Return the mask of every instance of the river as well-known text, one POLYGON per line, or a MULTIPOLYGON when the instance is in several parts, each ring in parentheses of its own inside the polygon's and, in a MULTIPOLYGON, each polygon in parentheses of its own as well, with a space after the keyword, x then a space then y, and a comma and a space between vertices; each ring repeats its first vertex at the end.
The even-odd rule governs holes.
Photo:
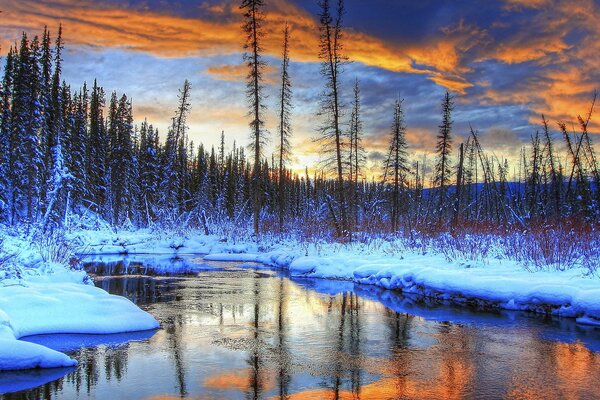
POLYGON ((47 335, 24 338, 66 352, 80 362, 76 368, 40 371, 13 372, 3 378, 40 383, 39 387, 3 395, 0 399, 223 399, 262 399, 277 398, 300 399, 381 399, 414 398, 420 399, 573 398, 591 399, 600 398, 600 329, 576 325, 574 321, 516 312, 478 310, 448 306, 407 297, 399 293, 338 281, 292 279, 283 273, 259 266, 211 262, 191 257, 155 266, 148 262, 124 262, 90 263, 86 268, 95 278, 96 285, 111 293, 126 296, 160 320, 161 330, 117 335, 47 335))

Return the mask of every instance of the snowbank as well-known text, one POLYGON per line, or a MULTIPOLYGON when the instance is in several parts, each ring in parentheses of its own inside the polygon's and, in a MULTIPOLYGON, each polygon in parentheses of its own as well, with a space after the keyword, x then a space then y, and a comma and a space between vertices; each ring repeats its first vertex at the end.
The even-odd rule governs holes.
POLYGON ((213 261, 255 262, 290 271, 291 276, 345 280, 413 294, 425 298, 458 304, 474 304, 483 307, 512 310, 522 310, 575 318, 582 324, 600 325, 600 279, 589 275, 589 271, 582 268, 573 268, 567 271, 526 271, 519 262, 490 257, 482 261, 449 262, 444 256, 433 252, 416 252, 404 249, 393 243, 370 245, 352 245, 326 244, 310 245, 293 242, 263 242, 260 247, 255 244, 230 243, 217 237, 193 234, 188 238, 155 239, 148 230, 131 232, 103 232, 85 231, 74 234, 80 242, 85 243, 90 253, 108 254, 118 248, 121 253, 182 254, 205 254, 204 259, 213 261))
POLYGON ((24 336, 59 333, 73 333, 104 334, 155 329, 159 326, 157 321, 126 298, 112 295, 96 287, 66 280, 58 280, 61 276, 48 275, 20 283, 11 283, 7 286, 0 287, 0 370, 9 370, 35 368, 67 367, 75 365, 76 361, 61 353, 37 344, 16 340, 24 336))
POLYGON ((19 252, 12 265, 4 266, 0 278, 0 371, 39 368, 71 367, 76 365, 76 361, 62 353, 39 344, 18 340, 22 337, 41 334, 74 333, 104 334, 154 329, 159 326, 157 321, 126 298, 111 295, 103 290, 90 285, 85 271, 73 271, 61 265, 44 262, 36 249, 24 240, 10 235, 4 235, 4 251, 19 252))

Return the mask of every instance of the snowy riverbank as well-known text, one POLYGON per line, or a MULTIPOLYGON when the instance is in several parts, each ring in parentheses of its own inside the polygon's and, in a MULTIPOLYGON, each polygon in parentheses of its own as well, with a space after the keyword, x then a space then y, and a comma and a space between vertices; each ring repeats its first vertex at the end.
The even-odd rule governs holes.
POLYGON ((44 261, 38 251, 25 240, 4 234, 4 251, 12 251, 15 256, 10 262, 0 268, 0 371, 21 369, 66 367, 75 365, 76 361, 62 353, 37 344, 19 340, 23 337, 32 335, 62 333, 105 334, 155 329, 159 326, 157 321, 126 298, 110 295, 103 290, 93 286, 84 271, 71 270, 63 265, 44 261))
POLYGON ((444 255, 431 251, 416 251, 407 249, 396 243, 379 240, 368 245, 358 244, 311 244, 288 241, 274 241, 264 240, 258 244, 223 241, 215 236, 194 235, 184 236, 156 236, 144 229, 134 232, 106 232, 81 231, 73 234, 73 239, 95 255, 120 254, 205 254, 204 259, 215 261, 232 261, 255 262, 290 271, 292 276, 328 279, 341 279, 409 293, 450 303, 476 305, 485 308, 497 308, 511 310, 522 310, 574 318, 581 324, 600 325, 600 278, 582 267, 575 266, 564 271, 550 269, 528 271, 521 263, 492 256, 474 261, 466 259, 450 261, 444 255))

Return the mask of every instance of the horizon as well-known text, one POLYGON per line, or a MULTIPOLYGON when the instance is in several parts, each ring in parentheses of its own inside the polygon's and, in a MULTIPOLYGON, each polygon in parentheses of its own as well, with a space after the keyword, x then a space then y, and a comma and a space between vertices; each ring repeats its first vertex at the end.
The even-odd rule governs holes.
MULTIPOLYGON (((553 0, 496 0, 482 5, 470 0, 458 5, 452 2, 390 2, 379 0, 366 4, 356 0, 347 0, 345 18, 345 52, 353 63, 346 65, 342 80, 342 97, 346 106, 344 122, 349 118, 353 80, 359 79, 361 87, 365 147, 371 167, 369 175, 373 177, 387 150, 395 97, 404 99, 408 146, 414 161, 433 154, 438 126, 441 120, 440 106, 444 92, 449 89, 455 97, 453 137, 455 146, 466 138, 469 124, 479 131, 484 149, 502 158, 514 159, 538 127, 543 112, 555 133, 557 120, 569 124, 588 112, 594 90, 600 81, 600 30, 594 22, 600 14, 598 3, 591 0, 572 2, 553 0)), ((148 119, 164 136, 176 108, 178 91, 186 78, 192 83, 189 135, 195 144, 218 147, 221 131, 225 131, 227 148, 250 143, 245 94, 242 23, 237 1, 182 1, 170 4, 152 0, 108 1, 98 4, 68 0, 45 2, 8 0, 0 13, 0 30, 3 56, 24 30, 29 36, 40 35, 47 24, 54 40, 60 22, 63 26, 65 45, 63 78, 75 89, 94 80, 108 92, 124 93, 133 100, 135 123, 148 119)), ((319 158, 318 145, 312 141, 319 125, 317 101, 325 81, 319 71, 316 1, 271 0, 266 2, 265 43, 267 110, 266 127, 273 135, 276 129, 275 106, 277 99, 284 14, 291 26, 291 73, 293 96, 292 168, 295 172, 314 171, 319 158)), ((592 118, 591 133, 599 133, 600 124, 592 118)), ((270 158, 273 140, 264 156, 270 158)), ((562 139, 554 135, 561 147, 562 139)))

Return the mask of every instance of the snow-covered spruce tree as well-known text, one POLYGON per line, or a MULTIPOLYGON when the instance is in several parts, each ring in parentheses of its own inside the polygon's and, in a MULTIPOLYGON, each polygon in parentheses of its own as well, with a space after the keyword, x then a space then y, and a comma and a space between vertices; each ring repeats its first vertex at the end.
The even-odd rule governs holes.
MULTIPOLYGON (((320 18, 320 46, 319 57, 321 61, 321 74, 326 80, 326 85, 322 96, 320 114, 326 118, 320 129, 320 140, 322 153, 326 155, 326 167, 333 171, 337 179, 337 186, 335 190, 339 208, 340 220, 332 213, 332 218, 336 227, 337 235, 342 236, 348 235, 349 231, 345 187, 344 166, 345 162, 344 149, 346 142, 341 124, 342 114, 340 91, 340 81, 339 76, 347 59, 343 54, 342 37, 342 22, 344 11, 343 0, 338 0, 335 19, 331 13, 329 0, 321 0, 319 4, 321 9, 320 18)), ((329 197, 330 210, 334 210, 329 197)))
POLYGON ((9 205, 12 198, 10 175, 10 171, 12 128, 11 129, 12 119, 12 111, 11 106, 13 95, 13 80, 15 72, 16 53, 11 46, 7 55, 4 70, 0 95, 0 221, 5 222, 9 221, 10 210, 9 205))
POLYGON ((44 116, 46 120, 45 125, 48 129, 47 135, 44 141, 45 146, 43 150, 45 173, 41 175, 46 178, 44 182, 46 192, 43 206, 44 219, 43 226, 46 227, 50 222, 56 225, 60 225, 67 203, 67 192, 65 186, 70 178, 67 163, 65 159, 68 155, 65 150, 66 134, 68 127, 71 123, 70 116, 70 88, 65 84, 61 86, 62 58, 62 52, 64 45, 62 39, 62 28, 60 26, 54 49, 54 70, 52 76, 52 82, 50 94, 50 100, 44 116))
MULTIPOLYGON (((42 71, 41 80, 41 84, 40 103, 43 110, 43 119, 39 137, 40 149, 44 161, 40 172, 40 182, 46 183, 49 179, 52 156, 51 148, 52 128, 52 105, 52 91, 53 75, 52 70, 53 56, 49 31, 45 27, 43 35, 41 57, 40 62, 42 71)), ((47 199, 47 185, 42 184, 40 191, 40 199, 47 199)))
POLYGON ((449 200, 448 191, 448 187, 451 182, 451 166, 452 134, 452 124, 453 98, 450 93, 446 91, 441 107, 442 111, 442 122, 439 128, 439 132, 437 136, 436 153, 436 161, 433 182, 438 192, 437 211, 440 221, 445 213, 444 211, 449 200))
POLYGON ((74 209, 83 204, 83 200, 88 197, 88 188, 86 184, 88 180, 86 175, 87 171, 87 149, 89 140, 88 129, 88 113, 89 103, 87 86, 84 84, 82 90, 74 97, 72 119, 72 125, 67 138, 67 150, 69 154, 68 161, 68 168, 71 172, 72 178, 69 182, 69 187, 71 206, 74 209))
POLYGON ((194 170, 192 175, 194 207, 197 217, 201 220, 206 217, 206 212, 209 207, 210 201, 209 187, 208 162, 209 157, 206 152, 202 143, 198 148, 196 158, 194 165, 194 170))
POLYGON ((131 200, 133 196, 132 189, 131 191, 134 164, 133 133, 133 118, 131 112, 131 104, 125 94, 117 101, 117 95, 113 91, 109 108, 109 120, 108 135, 110 139, 109 165, 110 171, 110 199, 111 205, 110 214, 112 221, 115 226, 119 226, 132 218, 133 205, 131 200))
POLYGON ((109 143, 109 148, 107 156, 108 176, 108 180, 109 184, 107 194, 107 211, 106 218, 114 225, 116 225, 117 217, 115 214, 115 194, 117 186, 117 177, 118 173, 117 170, 120 160, 120 146, 118 134, 118 101, 116 92, 112 92, 108 108, 108 114, 106 124, 107 135, 109 143))
POLYGON ((190 92, 191 86, 187 79, 179 93, 179 105, 167 134, 162 160, 162 171, 161 194, 159 202, 163 212, 167 213, 170 219, 177 218, 183 210, 189 197, 189 177, 187 169, 187 119, 190 109, 190 92))
POLYGON ((39 171, 42 160, 38 143, 38 134, 42 124, 42 109, 39 101, 40 85, 39 79, 40 75, 38 60, 39 42, 37 38, 30 44, 26 34, 24 32, 21 42, 14 75, 14 92, 12 100, 12 114, 9 155, 9 192, 11 196, 9 200, 10 214, 9 218, 11 225, 20 222, 33 222, 37 216, 39 197, 39 171))
POLYGON ((289 49, 290 33, 289 26, 286 22, 284 30, 281 73, 281 83, 279 103, 279 132, 278 155, 279 168, 277 176, 278 180, 278 201, 279 229, 283 230, 284 213, 286 204, 285 169, 290 156, 291 150, 290 138, 292 133, 290 118, 292 105, 292 94, 291 81, 289 73, 289 49))
POLYGON ((89 138, 87 142, 86 159, 86 187, 89 194, 89 205, 90 209, 106 217, 106 213, 107 193, 110 189, 109 184, 107 161, 109 150, 109 141, 106 130, 103 112, 105 104, 105 97, 104 90, 98 86, 95 79, 90 99, 89 122, 89 138))
POLYGON ((161 160, 161 179, 159 205, 159 207, 163 213, 167 211, 172 212, 177 208, 177 197, 178 185, 176 169, 177 142, 175 124, 175 118, 172 118, 171 123, 168 129, 161 160))
MULTIPOLYGON (((216 208, 219 195, 220 170, 219 172, 217 157, 213 145, 210 152, 207 156, 208 160, 208 196, 210 203, 211 207, 216 208)), ((218 212, 221 210, 217 208, 216 211, 218 212)))
POLYGON ((159 144, 158 141, 158 131, 154 130, 153 126, 146 121, 145 119, 140 128, 140 137, 138 161, 139 163, 139 184, 141 199, 142 214, 146 217, 142 219, 148 226, 154 217, 153 209, 157 199, 157 193, 159 189, 160 179, 159 170, 160 172, 160 161, 158 151, 159 144))
POLYGON ((174 126, 177 146, 176 152, 175 167, 178 185, 177 190, 177 203, 178 213, 186 211, 190 200, 190 178, 188 166, 188 152, 187 117, 191 109, 190 97, 191 85, 189 81, 185 80, 183 87, 180 91, 179 99, 180 103, 177 112, 174 126))
POLYGON ((133 212, 135 208, 133 184, 136 180, 134 175, 135 167, 135 152, 133 146, 133 135, 134 131, 133 126, 132 105, 126 95, 122 95, 118 103, 117 116, 117 139, 118 143, 117 147, 118 151, 115 158, 118 160, 113 171, 112 177, 114 201, 114 213, 117 224, 122 224, 133 219, 133 212))
POLYGON ((397 99, 394 105, 394 112, 391 133, 389 154, 385 162, 384 181, 391 183, 390 215, 391 229, 393 233, 397 232, 399 229, 401 194, 406 185, 406 175, 409 171, 408 164, 407 145, 405 137, 406 129, 402 107, 402 101, 397 99))
POLYGON ((244 58, 249 70, 247 77, 246 90, 250 114, 252 119, 250 123, 252 141, 250 145, 254 153, 252 183, 253 226, 255 235, 259 234, 260 213, 262 206, 262 189, 260 185, 262 149, 265 141, 264 119, 263 86, 263 74, 265 63, 262 57, 262 39, 263 35, 262 26, 264 17, 262 11, 264 0, 242 0, 240 8, 243 12, 244 18, 243 30, 246 35, 244 58))

